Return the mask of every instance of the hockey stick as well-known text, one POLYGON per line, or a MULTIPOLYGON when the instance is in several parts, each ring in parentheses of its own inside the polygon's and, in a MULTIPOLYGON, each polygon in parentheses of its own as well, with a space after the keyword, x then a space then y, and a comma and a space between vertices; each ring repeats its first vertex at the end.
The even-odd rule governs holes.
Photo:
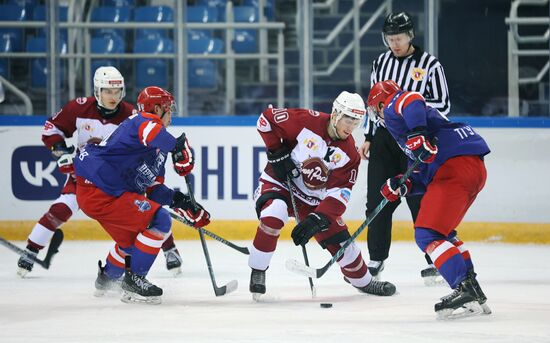
MULTIPOLYGON (((326 272, 344 253, 348 246, 352 244, 358 235, 364 230, 389 202, 385 197, 360 226, 356 231, 341 247, 335 254, 323 267, 316 269, 303 264, 294 259, 290 259, 286 261, 286 268, 291 271, 314 278, 321 278, 326 272)), ((417 158, 403 175, 399 181, 398 186, 402 186, 420 163, 420 158, 417 158)))
POLYGON ((43 260, 39 259, 34 255, 30 255, 27 251, 18 247, 17 246, 1 237, 0 238, 0 243, 9 249, 13 251, 21 256, 25 257, 44 268, 49 269, 53 256, 57 253, 60 246, 63 241, 64 236, 62 229, 57 229, 54 233, 51 240, 45 257, 43 260))
POLYGON ((210 237, 221 243, 226 245, 236 250, 245 255, 249 255, 249 251, 247 247, 242 247, 235 244, 221 237, 214 233, 203 228, 196 228, 190 225, 191 224, 182 217, 182 216, 170 209, 166 208, 172 218, 210 237))
MULTIPOLYGON (((214 291, 216 296, 222 296, 226 294, 230 293, 236 290, 238 286, 237 280, 232 280, 227 284, 220 287, 217 286, 216 283, 213 269, 209 254, 204 235, 202 227, 198 230, 202 246, 210 277, 214 291)), ((185 176, 186 185, 187 185, 188 194, 194 207, 196 206, 196 202, 194 196, 190 183, 189 178, 185 176)))
MULTIPOLYGON (((298 225, 300 223, 299 214, 297 210, 297 207, 295 198, 292 191, 290 177, 287 177, 287 185, 289 192, 295 219, 298 225)), ((301 245, 305 266, 309 267, 309 261, 306 248, 305 245, 301 245)), ((308 276, 309 283, 312 295, 312 299, 316 297, 316 289, 313 283, 312 278, 313 277, 308 276)))

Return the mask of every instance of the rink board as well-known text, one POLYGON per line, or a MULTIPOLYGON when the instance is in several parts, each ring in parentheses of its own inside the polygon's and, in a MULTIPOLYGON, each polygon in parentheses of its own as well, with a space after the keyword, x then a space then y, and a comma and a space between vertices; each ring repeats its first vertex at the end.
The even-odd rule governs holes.
MULTIPOLYGON (((550 212, 547 197, 550 187, 545 181, 550 165, 550 123, 549 119, 461 118, 473 126, 487 141, 492 151, 486 158, 488 174, 487 184, 466 216, 459 230, 464 240, 550 243, 550 212)), ((229 239, 251 239, 257 226, 252 196, 262 169, 266 162, 263 144, 255 128, 255 116, 237 117, 200 117, 176 118, 169 130, 175 136, 185 131, 194 150, 197 162, 193 173, 192 182, 197 200, 212 213, 212 230, 229 239)), ((25 239, 32 227, 58 195, 65 177, 56 170, 54 162, 40 140, 43 124, 46 118, 38 116, 28 117, 0 116, 0 137, 4 143, 0 148, 1 171, 0 186, 4 191, 0 201, 0 235, 12 239, 25 239)), ((364 217, 364 208, 366 200, 366 163, 362 161, 358 179, 344 217, 352 231, 359 226, 364 217)), ((108 239, 101 228, 80 212, 63 227, 68 239, 108 239)), ((408 208, 402 204, 395 212, 394 240, 411 240, 413 236, 408 208)), ((185 188, 183 180, 168 167, 165 181, 168 186, 185 188)), ((175 228, 177 239, 197 239, 196 233, 186 228, 175 228)), ((357 145, 363 141, 362 134, 358 129, 356 133, 357 145)), ((289 239, 290 229, 283 230, 282 239, 289 239)))

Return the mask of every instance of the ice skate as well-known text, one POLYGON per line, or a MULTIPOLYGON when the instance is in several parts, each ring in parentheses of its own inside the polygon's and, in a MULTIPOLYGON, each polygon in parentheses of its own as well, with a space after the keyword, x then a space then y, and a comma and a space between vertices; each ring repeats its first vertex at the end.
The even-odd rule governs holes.
POLYGON ((181 264, 182 266, 182 259, 176 247, 174 247, 166 251, 164 251, 164 255, 166 260, 166 269, 172 273, 174 277, 178 277, 182 275, 181 264))
POLYGON ((130 271, 126 270, 121 286, 123 291, 121 301, 127 303, 136 303, 159 304, 161 303, 161 297, 163 293, 162 289, 156 286, 146 279, 145 276, 138 275, 130 271))
POLYGON ((105 268, 102 264, 100 259, 98 262, 98 275, 95 281, 95 289, 94 296, 98 297, 102 297, 109 293, 121 293, 121 279, 113 279, 107 276, 104 272, 105 268))
POLYGON ((369 272, 375 280, 379 280, 381 275, 381 273, 384 269, 385 265, 383 261, 369 261, 367 265, 369 272))
MULTIPOLYGON (((24 278, 28 273, 32 271, 35 262, 26 256, 21 256, 19 259, 17 264, 18 266, 17 274, 22 278, 24 278)), ((38 253, 37 249, 30 248, 26 248, 26 253, 31 256, 36 257, 38 253)))
POLYGON ((389 296, 394 295, 396 291, 396 287, 392 283, 385 281, 378 281, 373 278, 366 286, 360 287, 356 287, 360 292, 369 294, 373 295, 384 296, 389 296))
POLYGON ((421 276, 423 280, 425 285, 429 287, 440 285, 444 285, 447 283, 446 282, 437 269, 433 266, 429 266, 428 268, 421 270, 421 276))
POLYGON ((435 304, 435 311, 437 315, 437 319, 443 320, 460 318, 478 315, 484 312, 478 300, 478 297, 473 282, 473 280, 470 275, 469 277, 462 281, 452 293, 442 298, 440 303, 435 304))
POLYGON ((475 274, 472 270, 469 274, 471 278, 473 288, 475 291, 478 302, 483 310, 484 315, 485 314, 491 314, 492 312, 490 308, 487 303, 487 298, 481 288, 476 278, 476 272, 475 274))
POLYGON ((253 300, 255 301, 259 301, 261 295, 266 293, 265 276, 265 270, 263 271, 255 269, 252 269, 250 281, 249 289, 252 294, 253 300))

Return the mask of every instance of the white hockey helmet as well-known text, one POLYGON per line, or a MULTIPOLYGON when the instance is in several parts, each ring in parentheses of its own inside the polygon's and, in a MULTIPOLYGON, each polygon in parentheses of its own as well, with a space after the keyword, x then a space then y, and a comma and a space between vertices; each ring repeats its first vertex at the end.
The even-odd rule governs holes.
POLYGON ((364 122, 367 112, 365 106, 365 102, 359 94, 342 91, 338 96, 333 103, 332 112, 336 114, 335 123, 337 123, 344 115, 349 117, 354 118, 359 120, 359 126, 364 122))
POLYGON ((101 94, 101 89, 108 88, 112 89, 117 88, 121 88, 120 101, 124 98, 125 94, 125 86, 124 79, 122 75, 115 67, 109 66, 104 66, 96 69, 93 80, 94 84, 94 95, 98 103, 101 107, 105 107, 101 101, 100 92, 101 94))

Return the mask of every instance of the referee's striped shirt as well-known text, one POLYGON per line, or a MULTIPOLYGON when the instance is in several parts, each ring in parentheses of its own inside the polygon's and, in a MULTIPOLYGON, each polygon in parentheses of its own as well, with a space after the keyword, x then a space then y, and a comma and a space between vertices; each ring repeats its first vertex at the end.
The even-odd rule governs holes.
MULTIPOLYGON (((405 91, 412 91, 421 93, 426 100, 427 105, 437 109, 441 113, 445 115, 449 113, 450 109, 450 102, 448 88, 443 68, 437 58, 423 51, 418 46, 414 46, 415 50, 413 54, 406 57, 399 58, 394 56, 390 49, 373 61, 371 75, 371 88, 376 82, 392 79, 405 91)), ((375 122, 368 120, 365 130, 366 140, 370 141, 377 126, 384 125, 379 119, 375 122)))

